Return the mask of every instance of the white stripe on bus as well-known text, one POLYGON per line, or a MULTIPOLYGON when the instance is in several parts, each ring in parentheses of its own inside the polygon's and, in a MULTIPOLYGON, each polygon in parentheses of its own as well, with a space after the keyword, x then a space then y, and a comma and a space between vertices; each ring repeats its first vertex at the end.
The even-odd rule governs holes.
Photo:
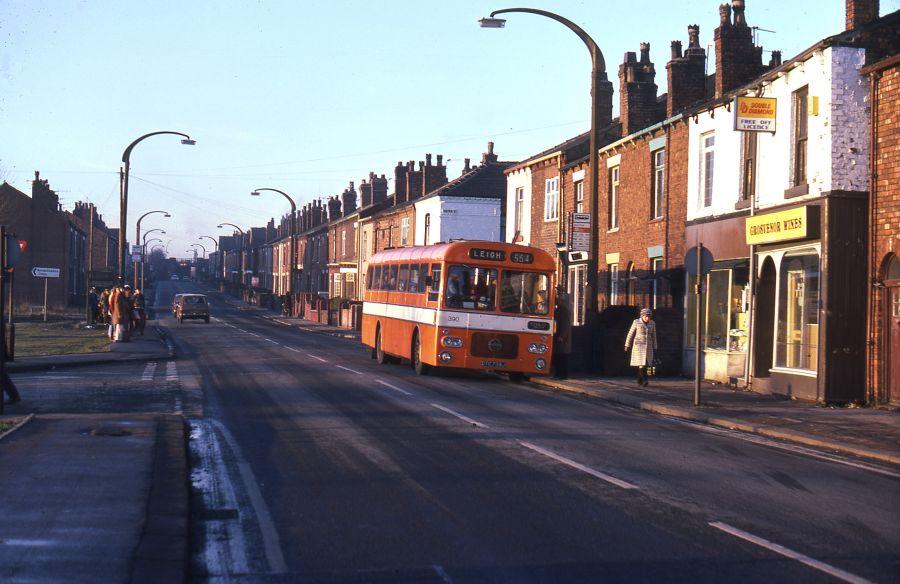
POLYGON ((468 312, 440 310, 436 309, 383 303, 365 302, 363 306, 363 314, 389 318, 431 325, 479 330, 487 330, 511 332, 526 332, 536 334, 552 334, 552 319, 543 317, 510 316, 487 313, 483 314, 468 312), (545 322, 549 325, 547 330, 528 329, 528 323, 536 321, 545 322))

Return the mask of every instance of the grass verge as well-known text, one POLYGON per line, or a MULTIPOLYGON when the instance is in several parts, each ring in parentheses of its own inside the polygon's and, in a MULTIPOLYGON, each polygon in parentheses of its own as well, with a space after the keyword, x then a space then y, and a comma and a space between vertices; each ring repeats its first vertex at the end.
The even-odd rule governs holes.
POLYGON ((55 322, 26 322, 16 323, 15 354, 19 357, 104 352, 108 351, 110 342, 106 335, 106 327, 100 327, 92 329, 83 328, 77 320, 62 320, 55 322))

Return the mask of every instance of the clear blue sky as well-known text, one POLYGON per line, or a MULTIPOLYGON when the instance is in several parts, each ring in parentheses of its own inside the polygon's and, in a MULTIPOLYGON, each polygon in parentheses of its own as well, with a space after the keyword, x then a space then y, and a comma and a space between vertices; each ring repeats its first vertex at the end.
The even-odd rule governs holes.
MULTIPOLYGON (((371 170, 391 176, 397 160, 422 160, 426 151, 448 157, 450 178, 459 175, 465 156, 477 161, 491 139, 502 160, 519 160, 589 128, 589 56, 579 39, 561 25, 533 15, 510 15, 506 30, 479 29, 477 20, 494 9, 518 5, 480 1, 195 1, 149 2, 0 0, 0 177, 28 193, 35 169, 58 191, 67 209, 77 200, 94 201, 109 224, 118 226, 117 173, 123 149, 136 137, 154 130, 179 130, 193 135, 197 146, 182 146, 175 137, 155 137, 141 143, 133 153, 128 238, 132 239, 137 214, 157 207, 172 211, 173 219, 150 216, 143 228, 164 227, 173 240, 169 254, 181 256, 198 235, 219 235, 218 221, 257 226, 287 210, 286 202, 276 194, 250 199, 254 187, 274 187, 291 193, 300 205, 315 198, 339 193, 351 180, 357 183, 371 170)), ((718 0, 634 1, 546 1, 524 4, 561 13, 585 28, 600 44, 617 91, 617 69, 625 51, 637 51, 640 41, 650 41, 660 93, 664 93, 670 40, 687 40, 686 26, 700 24, 702 44, 709 44, 718 19, 718 0)), ((759 34, 765 50, 781 49, 785 59, 844 27, 844 0, 747 0, 748 23, 778 32, 759 34)), ((897 9, 900 0, 881 0, 882 15, 897 9)))

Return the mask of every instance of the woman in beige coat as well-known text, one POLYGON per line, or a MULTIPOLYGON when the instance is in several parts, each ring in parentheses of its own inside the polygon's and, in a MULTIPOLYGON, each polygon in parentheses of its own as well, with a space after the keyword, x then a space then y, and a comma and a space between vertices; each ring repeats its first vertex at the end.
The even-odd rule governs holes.
POLYGON ((637 383, 642 386, 648 386, 647 368, 653 364, 657 347, 657 339, 655 323, 652 319, 652 311, 646 307, 640 311, 640 317, 634 320, 628 333, 625 343, 625 352, 632 348, 630 364, 637 367, 637 383))

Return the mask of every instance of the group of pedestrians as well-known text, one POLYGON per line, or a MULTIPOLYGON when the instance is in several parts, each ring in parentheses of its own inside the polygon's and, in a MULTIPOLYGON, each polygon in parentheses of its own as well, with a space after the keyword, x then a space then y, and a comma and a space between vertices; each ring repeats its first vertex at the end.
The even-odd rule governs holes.
POLYGON ((138 332, 143 336, 147 319, 145 297, 140 289, 134 289, 129 285, 124 285, 102 290, 98 293, 96 288, 92 289, 89 302, 94 322, 108 325, 108 335, 112 342, 129 342, 132 332, 138 332))
MULTIPOLYGON (((652 318, 652 309, 642 308, 638 318, 633 321, 627 334, 624 348, 626 355, 631 350, 630 365, 636 368, 638 385, 646 387, 658 361, 656 357, 657 345, 656 325, 652 318)), ((572 350, 572 308, 569 304, 569 298, 564 288, 560 287, 557 290, 554 317, 556 324, 553 349, 553 370, 556 378, 564 379, 568 377, 568 360, 572 350)))

